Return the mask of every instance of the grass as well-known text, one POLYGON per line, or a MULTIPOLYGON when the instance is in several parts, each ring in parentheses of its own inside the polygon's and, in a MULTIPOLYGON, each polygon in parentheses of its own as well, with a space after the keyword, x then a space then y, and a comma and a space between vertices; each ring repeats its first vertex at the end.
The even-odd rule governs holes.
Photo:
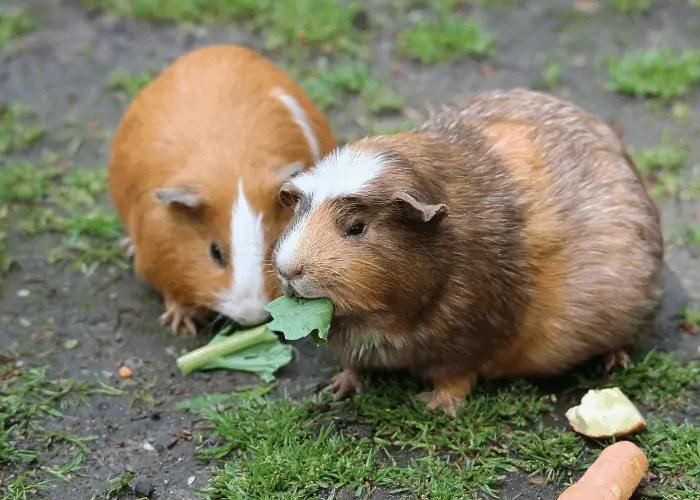
POLYGON ((23 12, 13 12, 0 8, 0 47, 4 47, 12 40, 28 33, 34 29, 36 25, 35 19, 30 15, 23 12))
POLYGON ((196 0, 187 2, 180 0, 82 0, 85 7, 104 9, 124 16, 153 21, 206 23, 221 22, 229 22, 254 15, 260 12, 269 2, 252 0, 196 0))
POLYGON ((645 13, 651 10, 652 4, 652 0, 611 0, 611 4, 614 9, 619 12, 628 14, 635 13, 645 13))
POLYGON ((153 80, 158 74, 154 71, 146 71, 141 73, 133 74, 127 73, 120 70, 114 70, 108 74, 105 84, 106 89, 113 93, 123 94, 130 100, 134 98, 140 90, 153 80))
POLYGON ((29 107, 22 103, 14 102, 4 106, 0 106, 0 155, 6 155, 26 148, 32 145, 44 135, 44 128, 37 126, 26 123, 34 117, 34 113, 29 107))
POLYGON ((49 262, 72 261, 76 268, 89 275, 102 265, 125 265, 123 252, 117 241, 122 235, 122 227, 116 213, 99 208, 98 198, 107 191, 106 169, 67 171, 52 158, 48 158, 39 163, 30 163, 23 161, 13 161, 3 166, 0 172, 0 204, 8 212, 7 223, 12 215, 16 223, 10 225, 25 236, 35 236, 46 232, 60 235, 60 242, 48 250, 49 262))
MULTIPOLYGON (((105 195, 108 189, 106 168, 83 170, 74 169, 69 163, 59 161, 57 155, 45 154, 39 160, 31 162, 9 156, 0 160, 0 273, 5 274, 15 261, 8 247, 8 234, 18 231, 28 237, 50 232, 60 235, 61 241, 48 251, 49 262, 72 261, 75 267, 86 274, 91 274, 100 266, 106 264, 125 265, 123 252, 117 242, 122 233, 121 224, 115 212, 107 212, 99 206, 100 198, 105 195)), ((43 128, 27 124, 33 116, 32 110, 22 103, 10 103, 0 115, 0 154, 21 153, 27 150, 44 134, 43 128)))
POLYGON ((655 148, 641 149, 630 149, 630 154, 638 170, 645 180, 651 185, 650 192, 655 198, 674 197, 685 199, 697 197, 700 193, 700 187, 696 178, 687 183, 684 180, 684 172, 687 161, 687 145, 682 141, 673 141, 668 133, 664 132, 660 142, 655 148))
POLYGON ((646 406, 651 408, 682 409, 687 403, 700 394, 700 363, 696 362, 685 366, 680 365, 671 357, 656 351, 652 351, 647 354, 636 359, 634 365, 624 372, 620 371, 615 372, 605 381, 586 379, 579 379, 579 387, 586 389, 593 388, 618 387, 630 397, 646 406))
POLYGON ((260 33, 264 27, 274 26, 274 29, 263 31, 267 49, 288 49, 297 50, 303 47, 311 47, 327 53, 352 52, 359 50, 358 39, 361 30, 353 29, 358 15, 368 15, 359 2, 329 2, 322 0, 200 0, 185 2, 178 0, 82 0, 85 6, 103 9, 124 16, 155 21, 203 23, 230 23, 247 21, 250 27, 260 33))
POLYGON ((496 37, 483 29, 481 22, 464 18, 455 10, 459 3, 453 0, 442 0, 432 4, 434 17, 420 20, 411 27, 399 34, 397 45, 398 52, 404 57, 417 60, 426 65, 430 65, 449 60, 475 55, 489 55, 493 53, 496 47, 496 37))
POLYGON ((110 500, 118 498, 123 494, 129 492, 129 482, 134 478, 134 474, 127 471, 121 476, 110 479, 107 483, 104 494, 102 497, 105 500, 110 500))
MULTIPOLYGON (((276 402, 262 397, 211 399, 212 406, 193 404, 188 406, 203 415, 214 428, 214 435, 206 434, 197 452, 201 458, 222 461, 203 497, 208 499, 261 498, 307 499, 323 494, 338 495, 343 489, 362 496, 375 488, 420 498, 465 498, 498 497, 498 490, 507 476, 518 470, 554 484, 562 491, 590 465, 603 444, 587 440, 572 431, 544 425, 541 417, 561 412, 575 403, 557 406, 549 390, 525 379, 509 383, 483 382, 467 400, 458 420, 447 425, 444 417, 428 412, 411 396, 421 388, 402 377, 369 377, 365 393, 354 400, 332 405, 310 399, 297 404, 286 397, 276 402)), ((579 396, 586 387, 617 385, 634 401, 649 408, 648 430, 631 439, 647 451, 653 472, 659 477, 655 485, 665 498, 692 498, 682 493, 699 487, 700 451, 697 446, 700 429, 692 425, 660 419, 661 409, 680 408, 700 392, 700 362, 683 366, 668 355, 653 351, 636 357, 627 372, 615 371, 608 381, 591 371, 579 376, 584 378, 558 393, 561 398, 573 389, 579 396)))
POLYGON ((81 383, 71 379, 50 379, 47 374, 47 366, 35 368, 21 368, 9 362, 0 372, 0 467, 4 472, 4 477, 0 482, 0 496, 6 500, 32 498, 37 491, 49 487, 49 482, 57 480, 70 481, 83 467, 84 458, 90 452, 87 443, 95 437, 79 437, 63 427, 61 423, 65 416, 65 411, 93 393, 116 394, 115 390, 95 383, 81 383), (49 467, 44 465, 50 457, 60 461, 60 465, 49 467))
POLYGON ((307 94, 321 110, 327 111, 343 104, 344 97, 351 95, 359 95, 365 108, 371 113, 378 114, 398 111, 403 106, 404 102, 400 95, 391 87, 373 76, 371 68, 366 63, 354 61, 341 65, 337 64, 332 66, 325 59, 321 59, 312 74, 301 79, 300 83, 303 89, 307 94))
POLYGON ((553 60, 549 62, 545 68, 540 73, 540 88, 551 91, 559 87, 561 80, 562 64, 558 61, 553 60))
POLYGON ((354 21, 361 11, 368 15, 360 3, 348 2, 329 2, 325 0, 271 0, 269 9, 262 15, 265 25, 275 27, 266 33, 266 44, 268 48, 277 49, 302 46, 318 48, 326 53, 348 52, 355 53, 359 51, 359 46, 357 42, 359 31, 354 29, 354 21))
MULTIPOLYGON (((680 312, 684 319, 683 328, 685 332, 693 335, 700 334, 700 310, 691 306, 683 307, 680 312)), ((695 228, 695 244, 700 243, 700 228, 695 228)))
POLYGON ((693 86, 700 82, 700 50, 687 50, 681 53, 671 45, 667 45, 657 50, 647 51, 642 50, 633 52, 619 59, 613 59, 609 61, 609 78, 607 84, 607 89, 641 98, 657 98, 663 101, 669 101, 687 94, 693 86))

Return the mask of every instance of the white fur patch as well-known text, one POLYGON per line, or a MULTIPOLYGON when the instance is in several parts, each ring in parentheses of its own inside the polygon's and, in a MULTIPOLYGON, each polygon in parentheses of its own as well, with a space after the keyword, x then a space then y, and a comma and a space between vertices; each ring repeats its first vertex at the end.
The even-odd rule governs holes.
POLYGON ((380 151, 357 151, 349 146, 344 147, 333 151, 317 164, 313 170, 302 172, 292 180, 293 184, 307 196, 313 199, 313 205, 317 206, 327 199, 359 193, 373 180, 381 173, 387 161, 385 155, 380 151))
POLYGON ((320 146, 316 135, 314 132, 308 116, 304 109, 300 105, 297 100, 285 92, 280 88, 275 88, 273 94, 289 111, 294 121, 300 128, 305 137, 314 161, 320 159, 320 146))
POLYGON ((332 152, 315 165, 314 169, 299 174, 290 181, 310 199, 312 204, 311 209, 300 218, 293 219, 289 231, 282 239, 278 245, 274 257, 276 266, 283 272, 287 272, 292 263, 295 250, 310 220, 317 209, 324 201, 335 198, 359 193, 373 180, 381 173, 387 161, 385 156, 379 151, 356 151, 349 146, 345 146, 332 152))
POLYGON ((401 339, 388 338, 384 335, 378 332, 370 330, 353 329, 347 337, 352 340, 346 346, 346 351, 350 359, 357 361, 364 359, 370 356, 377 356, 385 366, 389 366, 390 357, 391 351, 397 352, 402 350, 405 346, 405 341, 401 339))
POLYGON ((263 308, 269 301, 264 290, 264 265, 265 245, 262 221, 262 214, 255 213, 245 196, 242 181, 239 181, 239 188, 237 201, 232 210, 231 225, 231 240, 233 275, 232 287, 219 295, 220 302, 215 309, 220 313, 243 325, 255 325, 263 322, 270 316, 263 308))

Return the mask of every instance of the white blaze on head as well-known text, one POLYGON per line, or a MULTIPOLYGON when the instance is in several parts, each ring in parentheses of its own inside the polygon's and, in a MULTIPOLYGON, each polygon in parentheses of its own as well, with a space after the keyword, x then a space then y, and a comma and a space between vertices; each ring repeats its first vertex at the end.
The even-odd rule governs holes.
POLYGON ((239 181, 237 200, 232 210, 231 223, 231 242, 233 277, 231 288, 220 294, 218 306, 214 309, 242 325, 254 325, 262 323, 268 319, 269 315, 263 308, 269 301, 264 289, 264 275, 265 241, 261 214, 256 213, 250 205, 245 195, 242 182, 239 181))
POLYGON ((302 172, 290 181, 311 203, 310 209, 299 217, 293 218, 289 230, 282 238, 278 245, 274 256, 275 266, 285 274, 293 263, 293 256, 299 241, 313 215, 321 204, 328 200, 360 193, 380 174, 387 163, 387 156, 381 151, 356 150, 349 146, 345 146, 332 152, 319 162, 313 170, 302 172))

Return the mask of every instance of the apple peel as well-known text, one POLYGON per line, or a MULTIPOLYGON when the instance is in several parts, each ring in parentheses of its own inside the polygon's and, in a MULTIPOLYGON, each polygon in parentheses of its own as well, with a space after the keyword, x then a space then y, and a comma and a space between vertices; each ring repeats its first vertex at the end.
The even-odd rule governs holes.
POLYGON ((602 439, 609 438, 617 438, 629 435, 646 428, 646 422, 641 414, 634 405, 622 392, 618 387, 595 390, 590 390, 583 396, 579 405, 571 408, 566 412, 566 416, 572 428, 578 433, 590 438, 602 439))

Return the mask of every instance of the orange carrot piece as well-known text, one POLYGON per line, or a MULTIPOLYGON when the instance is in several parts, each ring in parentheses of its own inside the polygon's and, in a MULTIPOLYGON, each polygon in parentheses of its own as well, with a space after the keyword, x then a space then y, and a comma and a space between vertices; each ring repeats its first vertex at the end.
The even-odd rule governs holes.
POLYGON ((646 473, 648 469, 648 459, 639 447, 628 441, 620 441, 605 448, 598 458, 577 483, 569 487, 559 496, 558 500, 629 500, 646 473))

